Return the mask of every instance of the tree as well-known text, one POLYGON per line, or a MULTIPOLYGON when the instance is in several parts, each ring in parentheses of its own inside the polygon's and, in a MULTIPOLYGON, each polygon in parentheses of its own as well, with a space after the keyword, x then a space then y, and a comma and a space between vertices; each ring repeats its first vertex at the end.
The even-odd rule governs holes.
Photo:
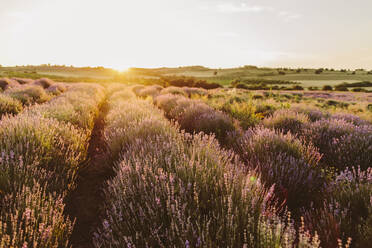
POLYGON ((296 85, 291 88, 294 90, 304 90, 304 88, 303 87, 299 85, 296 85))
POLYGON ((348 87, 347 89, 346 85, 340 84, 342 85, 336 85, 335 88, 336 91, 348 91, 348 87))
POLYGON ((332 91, 333 90, 332 86, 328 85, 324 85, 322 88, 322 90, 327 91, 332 91))

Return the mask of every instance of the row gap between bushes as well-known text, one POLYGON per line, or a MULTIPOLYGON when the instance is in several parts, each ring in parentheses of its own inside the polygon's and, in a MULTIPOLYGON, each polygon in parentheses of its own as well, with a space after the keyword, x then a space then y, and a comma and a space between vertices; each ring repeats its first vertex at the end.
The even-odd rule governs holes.
POLYGON ((102 189, 104 184, 113 174, 113 169, 107 161, 107 147, 104 140, 104 133, 105 120, 108 110, 107 100, 106 99, 100 107, 98 116, 95 122, 88 148, 87 159, 80 166, 77 176, 77 181, 75 189, 70 194, 66 202, 66 213, 73 221, 75 218, 75 224, 70 242, 73 248, 89 248, 93 247, 92 243, 92 239, 94 232, 100 221, 103 199, 102 189))

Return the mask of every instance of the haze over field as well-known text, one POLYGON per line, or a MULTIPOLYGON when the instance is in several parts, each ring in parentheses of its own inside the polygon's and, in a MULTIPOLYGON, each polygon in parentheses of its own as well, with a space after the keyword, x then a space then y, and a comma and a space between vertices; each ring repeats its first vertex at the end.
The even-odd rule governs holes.
POLYGON ((309 1, 279 0, 254 0, 248 1, 228 0, 160 0, 156 1, 146 0, 129 1, 67 0, 1 0, 0 5, 0 64, 5 65, 38 64, 49 63, 82 66, 103 66, 123 69, 134 66, 139 67, 150 67, 192 65, 202 65, 212 67, 230 67, 248 64, 267 66, 357 68, 372 69, 372 19, 370 15, 372 2, 367 0, 345 1, 347 0, 309 1))

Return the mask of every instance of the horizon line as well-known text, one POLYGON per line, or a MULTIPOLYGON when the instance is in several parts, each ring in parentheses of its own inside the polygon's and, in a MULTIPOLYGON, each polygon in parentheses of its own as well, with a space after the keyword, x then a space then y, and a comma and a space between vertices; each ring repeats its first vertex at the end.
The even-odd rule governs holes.
POLYGON ((344 67, 333 67, 321 66, 317 67, 313 66, 307 67, 299 66, 293 67, 295 66, 271 66, 257 65, 247 64, 233 67, 229 66, 223 67, 212 67, 198 64, 192 65, 167 66, 152 67, 148 66, 136 66, 124 67, 121 69, 110 66, 98 65, 88 65, 84 66, 69 64, 70 65, 62 64, 53 64, 47 63, 45 64, 38 64, 16 65, 8 65, 0 64, 0 68, 13 67, 43 67, 41 66, 50 67, 59 67, 82 68, 101 68, 114 70, 119 71, 133 69, 175 69, 180 68, 197 67, 201 67, 212 70, 220 70, 220 69, 224 70, 241 68, 248 67, 255 67, 259 69, 269 68, 270 69, 321 69, 319 68, 326 69, 345 70, 352 71, 359 70, 372 71, 372 68, 366 69, 368 68, 359 68, 355 67, 355 69, 344 67))

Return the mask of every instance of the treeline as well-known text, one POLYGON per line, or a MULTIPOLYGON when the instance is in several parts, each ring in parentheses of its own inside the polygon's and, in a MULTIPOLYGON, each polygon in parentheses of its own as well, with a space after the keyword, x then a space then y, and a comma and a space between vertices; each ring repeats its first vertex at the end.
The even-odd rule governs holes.
POLYGON ((279 85, 296 84, 300 84, 301 83, 292 81, 284 80, 266 79, 258 78, 250 78, 246 79, 236 79, 231 82, 231 85, 236 85, 240 83, 247 84, 256 84, 279 85))
POLYGON ((230 86, 233 88, 245 89, 250 90, 304 90, 304 88, 302 86, 298 85, 294 85, 289 87, 283 86, 274 85, 258 84, 247 85, 245 84, 238 84, 234 86, 230 86))
POLYGON ((182 77, 176 76, 164 76, 159 79, 163 81, 163 86, 168 86, 187 87, 194 87, 208 89, 213 89, 220 88, 223 86, 219 84, 212 82, 210 83, 205 80, 202 80, 191 77, 187 77, 183 76, 182 77))
POLYGON ((321 88, 317 87, 308 87, 308 90, 313 91, 319 90, 326 91, 333 91, 331 90, 340 91, 349 91, 349 88, 351 88, 351 91, 356 92, 372 92, 371 90, 366 89, 366 87, 372 87, 372 82, 367 81, 363 81, 361 82, 349 83, 343 82, 345 83, 338 84, 333 87, 330 85, 325 85, 321 88))
POLYGON ((281 80, 261 79, 262 78, 255 79, 257 78, 253 78, 249 79, 243 79, 245 80, 237 79, 232 81, 231 83, 231 87, 236 88, 252 90, 301 90, 305 89, 301 86, 297 84, 300 84, 297 82, 281 80), (283 86, 285 85, 293 85, 291 86, 283 86))
MULTIPOLYGON (((372 92, 367 89, 364 88, 367 87, 372 87, 372 82, 366 81, 361 81, 363 82, 347 83, 346 82, 336 85, 334 88, 334 90, 339 91, 349 91, 349 88, 351 88, 351 91, 356 92, 372 92)), ((332 87, 330 86, 329 85, 327 90, 332 90, 332 87)))
POLYGON ((191 87, 207 89, 214 89, 224 87, 218 83, 210 82, 205 81, 207 80, 202 80, 191 77, 181 76, 169 76, 147 77, 135 77, 127 76, 123 75, 123 76, 115 78, 115 81, 120 82, 129 82, 146 85, 160 85, 164 87, 174 86, 179 87, 191 87))
POLYGON ((363 87, 372 87, 372 82, 368 81, 361 81, 363 82, 347 83, 345 82, 341 84, 337 85, 336 84, 336 88, 338 86, 343 86, 348 88, 363 87))

